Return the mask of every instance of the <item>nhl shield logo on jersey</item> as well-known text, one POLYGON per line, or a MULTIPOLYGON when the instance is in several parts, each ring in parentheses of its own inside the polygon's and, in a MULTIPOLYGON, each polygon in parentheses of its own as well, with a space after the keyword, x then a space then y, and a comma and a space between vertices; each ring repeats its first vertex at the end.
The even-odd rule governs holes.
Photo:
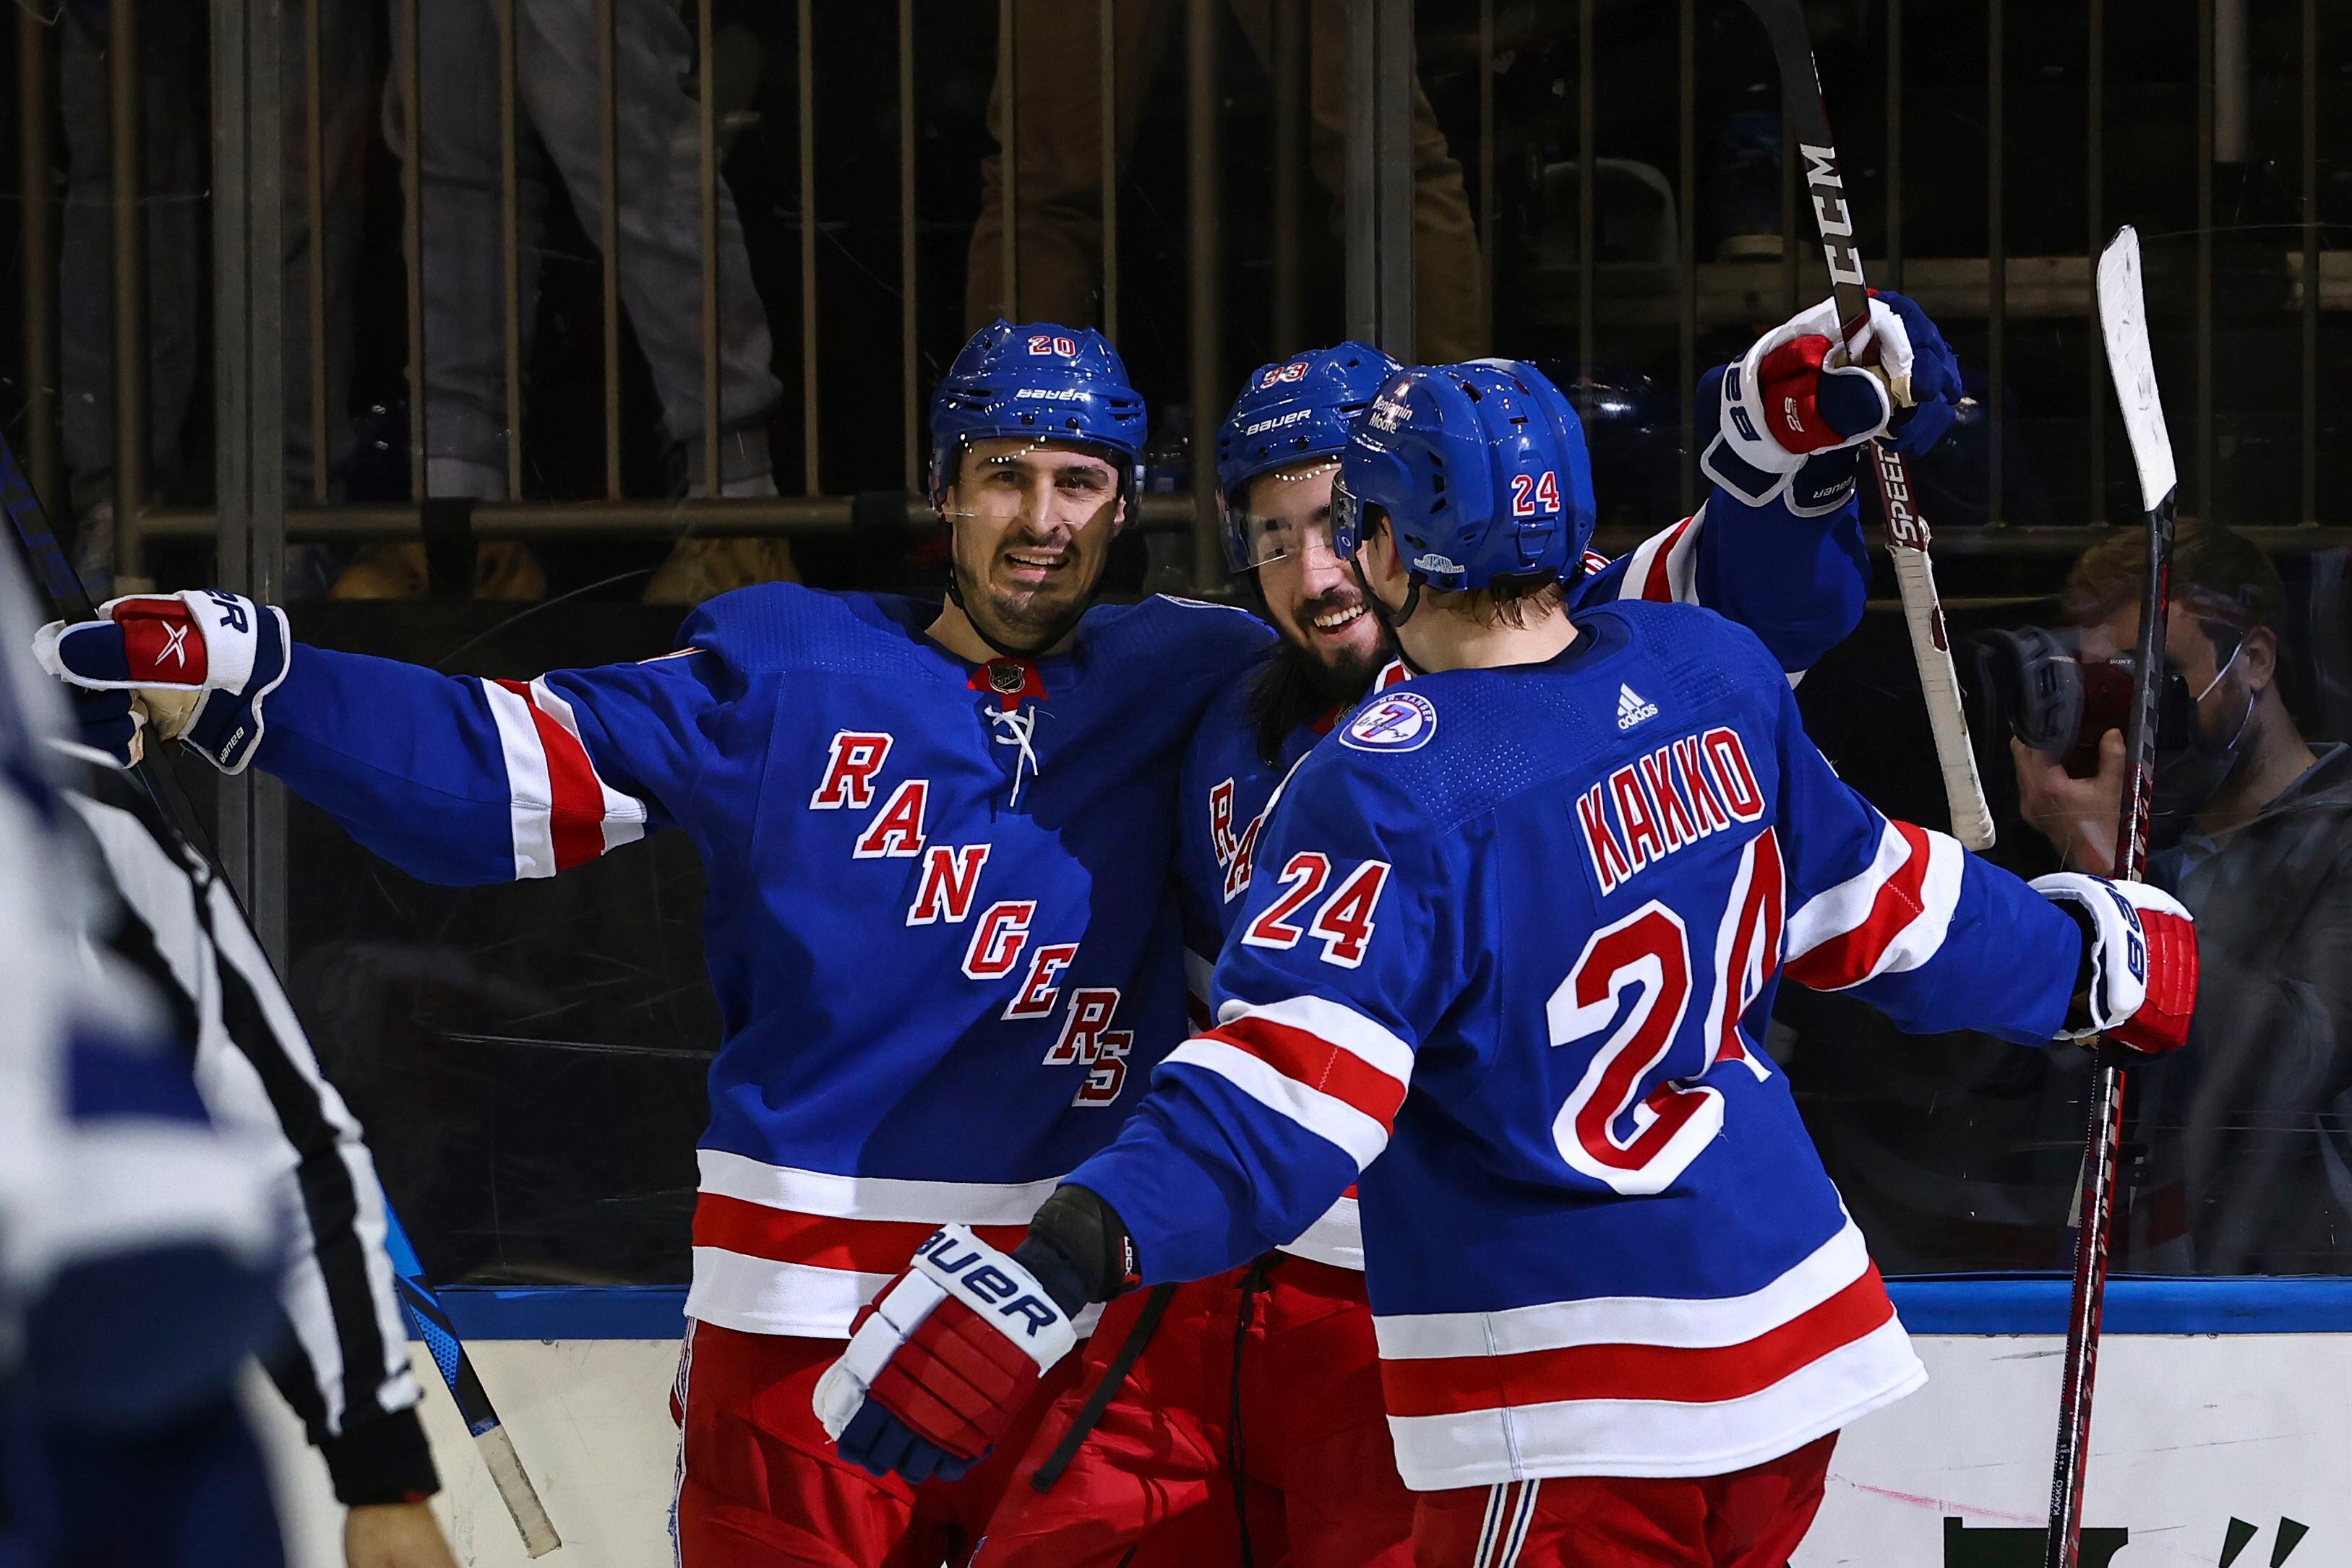
POLYGON ((1433 735, 1438 717, 1433 704, 1423 695, 1407 690, 1390 690, 1374 698, 1350 720, 1339 736, 1343 745, 1365 751, 1410 751, 1426 745, 1433 735))

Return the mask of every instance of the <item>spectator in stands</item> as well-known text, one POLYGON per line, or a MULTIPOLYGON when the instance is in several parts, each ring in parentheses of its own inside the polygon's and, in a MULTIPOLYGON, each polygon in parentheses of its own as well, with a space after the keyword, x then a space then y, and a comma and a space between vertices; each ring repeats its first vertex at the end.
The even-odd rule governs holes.
MULTIPOLYGON (((378 18, 365 0, 321 0, 319 9, 322 233, 310 234, 308 161, 311 143, 302 7, 287 5, 281 42, 284 444, 286 499, 294 506, 316 502, 313 407, 324 403, 329 466, 340 463, 351 446, 352 294, 361 228, 362 182, 373 89, 380 74, 378 18), (310 340, 312 245, 322 247, 325 337, 315 382, 310 340)), ((208 465, 186 445, 205 427, 190 424, 199 380, 205 278, 205 208, 209 191, 205 7, 181 3, 137 3, 138 189, 147 384, 147 476, 155 493, 183 486, 208 465)), ((110 8, 105 0, 70 0, 57 16, 66 172, 58 285, 63 444, 72 510, 79 522, 78 563, 87 582, 102 591, 112 580, 115 551, 115 423, 109 38, 110 8)))
MULTIPOLYGON (((967 267, 967 328, 975 330, 999 317, 1082 323, 1099 321, 1101 244, 1100 31, 1105 8, 1091 5, 1092 23, 1075 23, 1066 5, 1022 0, 1015 19, 1018 78, 1018 304, 1005 297, 1003 266, 1004 93, 1002 71, 992 93, 987 122, 1001 149, 982 161, 983 198, 967 267)), ((1459 167, 1417 78, 1412 89, 1416 355, 1430 363, 1473 358, 1487 350, 1487 320, 1479 245, 1459 167)), ((1307 21, 1310 166, 1337 209, 1345 189, 1349 81, 1346 75, 1347 0, 1310 0, 1307 21)), ((1183 7, 1171 0, 1126 0, 1115 12, 1117 161, 1122 172, 1130 160, 1150 83, 1171 51, 1183 7)), ((1274 0, 1227 0, 1260 60, 1271 61, 1274 0)))
MULTIPOLYGON (((681 455, 687 495, 774 496, 767 423, 782 389, 771 368, 772 340, 733 201, 722 183, 718 194, 720 473, 708 475, 703 385, 700 110, 687 89, 694 43, 673 0, 620 0, 614 8, 619 256, 608 258, 661 402, 665 433, 681 455)), ((426 487, 433 497, 507 497, 499 19, 495 0, 414 0, 419 10, 426 487)), ((558 179, 592 238, 602 231, 604 81, 594 0, 519 0, 515 12, 520 257, 520 328, 527 364, 535 324, 541 222, 558 179)), ((691 602, 752 580, 796 577, 784 540, 683 540, 646 594, 664 602, 691 602)), ((338 586, 338 594, 379 597, 423 591, 425 572, 420 545, 368 552, 338 586)), ((404 156, 400 93, 407 87, 408 0, 393 5, 394 90, 386 103, 387 134, 404 156)))
MULTIPOLYGON (((2170 1074, 2148 1074, 2140 1122, 2153 1167, 2180 1171, 2193 1269, 2203 1274, 2352 1272, 2352 749, 2307 744, 2280 694, 2282 581, 2259 548, 2224 528, 2183 525, 2177 548, 2166 652, 2195 698, 2194 735, 2168 740, 2158 768, 2153 881, 2174 891, 2197 916, 2204 960, 2196 1032, 2170 1074)), ((2105 733, 2096 778, 2076 780, 2044 755, 2013 746, 2023 813, 2074 869, 2108 873, 2124 771, 2123 736, 2105 733)), ((2066 622, 2081 629, 2083 659, 2096 660, 2134 646, 2144 577, 2143 538, 2127 529, 2087 550, 2070 573, 2062 602, 2066 622)))

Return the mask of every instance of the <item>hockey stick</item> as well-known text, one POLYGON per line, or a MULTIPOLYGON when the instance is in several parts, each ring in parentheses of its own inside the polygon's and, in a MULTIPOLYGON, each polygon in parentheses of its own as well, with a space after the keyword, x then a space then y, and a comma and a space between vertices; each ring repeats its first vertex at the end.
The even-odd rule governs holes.
POLYGON ((436 1365, 521 1536, 528 1556, 534 1560, 558 1549, 562 1543, 460 1339, 429 1283, 416 1254, 386 1198, 386 1248, 395 1269, 397 1291, 403 1306, 436 1365))
MULTIPOLYGON (((386 1195, 383 1196, 388 1242, 402 1302, 425 1342, 478 1444, 532 1559, 555 1550, 562 1543, 467 1357, 428 1282, 386 1195)), ((0 433, 0 510, 5 510, 16 540, 43 592, 58 613, 71 620, 98 620, 98 612, 59 543, 4 433, 0 433)), ((142 758, 131 773, 155 807, 156 820, 183 847, 192 852, 250 921, 170 769, 142 758)))
MULTIPOLYGON (((1889 554, 1895 573, 1955 837, 1974 852, 1991 848, 1996 831, 1977 768, 1929 554, 1929 535, 1903 454, 1886 440, 1869 444, 1889 554)), ((1838 355, 1850 354, 1853 340, 1869 328, 1869 293, 1800 0, 1746 0, 1769 35, 1780 80, 1784 113, 1794 128, 1804 160, 1810 202, 1830 274, 1842 329, 1838 355)))
MULTIPOLYGON (((2129 764, 2118 825, 2114 875, 2134 881, 2145 875, 2153 789, 2157 726, 2174 534, 2178 472, 2166 429, 2148 341, 2138 240, 2133 227, 2121 229, 2099 259, 2096 284, 2100 320, 2108 363, 2130 441, 2147 525, 2146 567, 2126 743, 2129 764)), ((2094 1389, 2121 1148, 2126 1074, 2111 1051, 2099 1053, 2085 1140, 2073 1283, 2045 1555, 2046 1568, 2076 1568, 2094 1389)))

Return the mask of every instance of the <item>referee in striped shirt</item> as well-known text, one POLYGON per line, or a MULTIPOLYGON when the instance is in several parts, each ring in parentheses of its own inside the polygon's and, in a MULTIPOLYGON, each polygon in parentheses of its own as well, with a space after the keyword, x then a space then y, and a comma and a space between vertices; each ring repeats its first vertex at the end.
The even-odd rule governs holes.
POLYGON ((278 1292, 288 1327, 267 1368, 325 1459, 337 1498, 347 1508, 345 1551, 348 1568, 457 1568, 426 1502, 440 1486, 416 1406, 419 1398, 387 1251, 384 1204, 361 1127, 320 1067, 262 951, 228 891, 157 817, 151 800, 122 774, 139 742, 127 693, 90 693, 78 706, 83 744, 66 747, 89 766, 65 799, 90 833, 121 907, 111 946, 149 979, 174 1015, 173 1034, 194 1046, 195 1083, 215 1123, 265 1143, 295 1239, 278 1292))

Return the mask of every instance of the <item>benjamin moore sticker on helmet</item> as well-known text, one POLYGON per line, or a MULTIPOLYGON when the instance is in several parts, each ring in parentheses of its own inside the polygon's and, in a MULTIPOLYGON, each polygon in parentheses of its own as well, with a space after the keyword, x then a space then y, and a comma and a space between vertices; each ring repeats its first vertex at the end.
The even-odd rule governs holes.
POLYGON ((1339 736, 1343 745, 1364 751, 1410 751, 1426 745, 1434 733, 1438 719, 1433 705, 1423 695, 1408 690, 1390 690, 1371 701, 1352 718, 1339 736))

